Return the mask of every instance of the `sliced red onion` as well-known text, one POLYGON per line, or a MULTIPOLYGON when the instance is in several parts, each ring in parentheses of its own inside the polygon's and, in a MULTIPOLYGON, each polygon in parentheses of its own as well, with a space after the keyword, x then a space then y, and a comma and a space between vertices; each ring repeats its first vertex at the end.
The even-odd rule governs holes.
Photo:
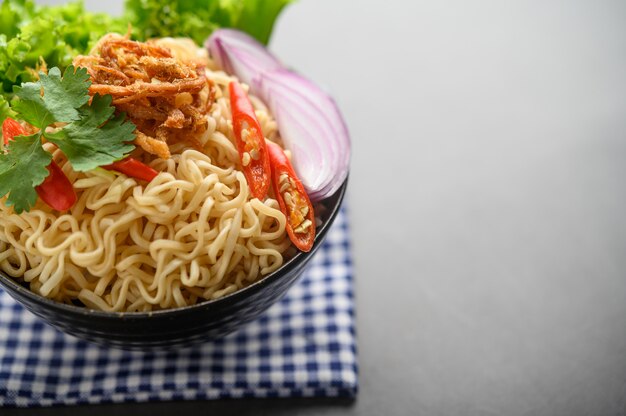
MULTIPOLYGON (((347 175, 350 156, 350 143, 347 129, 335 102, 317 86, 301 76, 285 69, 279 69, 264 74, 261 78, 260 89, 264 95, 270 97, 271 109, 279 118, 290 118, 282 124, 294 124, 299 121, 308 124, 306 135, 308 139, 306 151, 312 152, 316 147, 323 157, 317 161, 310 175, 304 174, 301 178, 310 191, 312 198, 317 199, 317 195, 327 196, 335 192, 347 175), (344 137, 346 142, 338 141, 344 137)), ((291 135, 289 131, 280 131, 287 147, 291 149, 297 141, 301 140, 302 135, 291 135)), ((294 162, 298 171, 300 154, 294 153, 294 162)))
POLYGON ((255 78, 261 73, 268 70, 279 68, 283 66, 277 58, 267 52, 264 46, 255 39, 240 31, 232 29, 221 29, 214 32, 205 42, 205 46, 220 67, 230 74, 234 74, 242 81, 251 86, 255 83, 255 78))
POLYGON ((350 160, 350 140, 348 130, 341 114, 334 100, 314 83, 302 76, 285 68, 264 46, 243 32, 230 29, 221 29, 214 32, 205 44, 216 63, 226 71, 235 75, 250 86, 252 92, 265 102, 276 119, 281 136, 287 148, 292 152, 294 166, 309 195, 312 200, 320 200, 334 194, 347 177, 350 160))

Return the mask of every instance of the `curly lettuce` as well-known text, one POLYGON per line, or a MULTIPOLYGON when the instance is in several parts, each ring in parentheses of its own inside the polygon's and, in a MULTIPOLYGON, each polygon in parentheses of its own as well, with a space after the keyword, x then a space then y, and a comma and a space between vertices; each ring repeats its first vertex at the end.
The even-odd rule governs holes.
POLYGON ((164 36, 189 36, 200 44, 218 27, 232 27, 244 30, 266 44, 271 33, 274 22, 281 10, 291 0, 204 0, 172 1, 163 4, 157 0, 127 0, 124 17, 113 17, 103 13, 87 13, 81 0, 59 6, 38 6, 31 0, 4 0, 0 8, 0 126, 8 118, 23 120, 37 129, 32 135, 8 134, 6 144, 0 137, 0 197, 18 213, 31 208, 38 199, 37 189, 51 172, 51 154, 42 147, 44 140, 55 144, 65 155, 75 171, 88 171, 124 158, 135 147, 131 144, 136 127, 112 106, 112 96, 89 95, 90 77, 85 67, 76 69, 71 65, 75 56, 88 53, 96 41, 108 32, 124 33, 132 26, 136 40, 164 36))
POLYGON ((202 44, 209 35, 216 29, 222 27, 235 28, 246 32, 264 44, 268 43, 276 19, 284 7, 293 0, 173 0, 169 1, 155 0, 126 0, 125 4, 127 20, 131 22, 140 38, 162 37, 166 36, 177 37, 191 37, 197 44, 202 44))
POLYGON ((11 93, 14 85, 19 85, 23 82, 35 81, 37 77, 37 69, 44 64, 48 67, 66 68, 71 63, 74 56, 86 53, 98 38, 110 31, 125 31, 126 27, 121 20, 102 13, 90 13, 85 10, 82 2, 78 1, 58 6, 38 6, 31 0, 5 0, 0 7, 0 26, 2 30, 0 37, 0 82, 3 94, 11 93))
MULTIPOLYGON (((291 0, 126 0, 124 16, 114 17, 104 13, 94 13, 86 11, 81 0, 57 6, 42 6, 35 4, 33 0, 4 0, 0 8, 0 94, 9 102, 14 88, 25 82, 36 82, 38 70, 43 67, 58 67, 62 70, 69 66, 76 55, 88 53, 95 41, 108 32, 125 33, 131 25, 134 39, 143 40, 154 37, 190 37, 200 44, 216 29, 222 27, 237 28, 250 34, 263 43, 268 43, 276 17, 291 0)), ((3 113, 2 101, 0 105, 0 118, 3 113)))

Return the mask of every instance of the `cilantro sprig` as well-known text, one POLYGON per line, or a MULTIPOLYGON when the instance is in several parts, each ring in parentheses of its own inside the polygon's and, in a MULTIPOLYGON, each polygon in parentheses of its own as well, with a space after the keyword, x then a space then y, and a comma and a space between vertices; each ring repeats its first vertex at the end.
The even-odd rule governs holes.
POLYGON ((41 72, 39 81, 24 83, 19 87, 14 88, 15 97, 10 105, 17 118, 22 119, 39 130, 30 136, 20 136, 11 141, 4 152, 0 152, 0 198, 8 194, 6 205, 13 205, 16 212, 28 211, 36 202, 37 196, 34 188, 42 183, 48 174, 47 166, 51 163, 51 155, 43 149, 42 144, 44 139, 58 146, 76 171, 89 171, 101 166, 110 164, 125 157, 135 147, 130 143, 134 138, 135 124, 126 120, 124 114, 114 115, 115 109, 111 104, 113 97, 96 95, 90 101, 89 90, 90 83, 86 68, 74 68, 70 64, 61 77, 61 71, 56 67, 49 70, 48 74, 41 72), (55 123, 66 123, 62 128, 46 130, 55 123))
POLYGON ((14 206, 14 210, 18 213, 29 210, 34 204, 38 197, 34 188, 43 182, 49 173, 46 167, 50 164, 52 156, 42 148, 40 136, 36 134, 30 136, 20 137, 10 142, 8 148, 8 152, 0 155, 0 197, 10 193, 5 204, 14 206))

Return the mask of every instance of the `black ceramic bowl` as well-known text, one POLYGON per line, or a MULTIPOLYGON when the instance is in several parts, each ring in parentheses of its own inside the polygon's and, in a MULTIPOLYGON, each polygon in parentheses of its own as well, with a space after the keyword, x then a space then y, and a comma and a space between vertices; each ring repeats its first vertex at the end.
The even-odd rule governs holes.
POLYGON ((0 285, 14 298, 33 313, 60 330, 80 338, 103 345, 126 349, 143 350, 181 347, 204 341, 215 340, 233 331, 244 324, 252 320, 281 298, 302 273, 314 254, 320 247, 338 213, 347 185, 347 178, 340 189, 331 197, 321 202, 318 211, 323 224, 318 228, 315 244, 309 253, 299 252, 275 272, 268 275, 257 282, 237 292, 219 299, 207 301, 193 306, 160 311, 124 313, 98 311, 76 306, 62 304, 43 297, 31 291, 0 272, 0 285))

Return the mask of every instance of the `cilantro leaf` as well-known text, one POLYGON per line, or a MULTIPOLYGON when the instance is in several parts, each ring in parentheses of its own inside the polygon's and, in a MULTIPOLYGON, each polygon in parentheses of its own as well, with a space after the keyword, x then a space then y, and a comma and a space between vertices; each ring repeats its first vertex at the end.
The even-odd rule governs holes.
POLYGON ((128 153, 134 149, 134 145, 130 144, 134 139, 135 124, 125 121, 125 115, 121 114, 110 119, 116 109, 111 106, 112 99, 111 95, 101 96, 97 94, 93 98, 91 105, 86 105, 80 108, 80 119, 69 124, 62 129, 54 133, 46 133, 45 136, 47 140, 57 145, 67 157, 75 171, 88 171, 100 166, 110 164, 124 157, 128 153))
POLYGON ((45 180, 49 173, 46 167, 51 163, 52 156, 43 149, 39 133, 29 136, 24 136, 10 142, 7 153, 1 155, 0 160, 0 197, 9 194, 6 205, 13 205, 16 213, 20 213, 25 210, 29 210, 35 203, 37 199, 37 194, 34 188, 45 180))
POLYGON ((20 114, 20 118, 41 129, 55 122, 69 122, 79 119, 80 115, 77 109, 89 101, 88 89, 90 85, 89 76, 85 68, 74 69, 71 65, 66 68, 62 78, 59 69, 55 67, 49 70, 49 74, 40 73, 40 81, 23 83, 21 87, 15 87, 14 92, 19 99, 12 101, 12 109, 20 114))
POLYGON ((0 151, 0 198, 8 194, 6 205, 13 205, 18 213, 31 208, 37 200, 37 191, 35 187, 41 184, 49 174, 47 167, 53 157, 42 148, 42 138, 56 144, 66 156, 75 171, 88 171, 120 160, 135 148, 131 142, 135 139, 134 132, 137 127, 122 114, 114 115, 115 109, 110 95, 102 96, 96 94, 89 104, 89 78, 86 69, 69 66, 62 76, 59 68, 52 68, 47 75, 40 72, 40 81, 25 83, 15 89, 16 96, 10 108, 0 101, 0 116, 11 115, 15 110, 16 116, 39 128, 38 132, 31 136, 20 136, 13 139, 5 152, 0 151), (45 131, 54 122, 68 123, 54 131, 45 131))
POLYGON ((58 121, 68 121, 75 120, 78 115, 73 110, 82 106, 89 101, 89 87, 91 84, 90 78, 86 68, 75 68, 71 65, 65 69, 62 79, 60 69, 56 67, 50 69, 48 75, 40 73, 40 83, 42 84, 44 92, 44 100, 50 110, 56 117, 58 121))
POLYGON ((41 95, 41 87, 39 83, 23 83, 21 87, 14 87, 14 92, 19 99, 13 99, 11 106, 19 115, 18 117, 37 127, 42 128, 54 122, 54 118, 50 112, 46 109, 45 104, 41 95))

